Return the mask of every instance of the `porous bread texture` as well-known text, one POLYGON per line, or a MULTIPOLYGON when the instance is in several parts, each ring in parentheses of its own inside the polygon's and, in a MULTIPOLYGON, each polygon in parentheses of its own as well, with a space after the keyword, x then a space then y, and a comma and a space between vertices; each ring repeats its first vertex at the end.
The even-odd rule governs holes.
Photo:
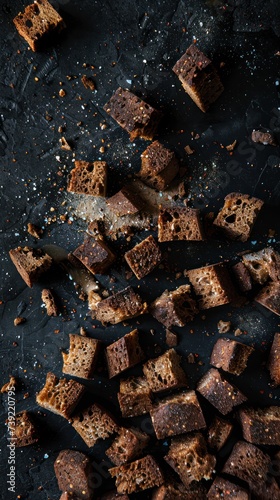
POLYGON ((156 393, 168 390, 168 389, 181 387, 183 386, 187 386, 187 380, 185 372, 180 366, 181 358, 174 349, 170 349, 157 358, 148 360, 143 366, 143 372, 147 380, 149 386, 152 392, 156 393))
POLYGON ((99 439, 105 440, 104 439, 117 432, 119 428, 116 422, 109 412, 102 407, 101 405, 97 404, 93 404, 84 410, 74 415, 71 420, 72 425, 82 438, 89 447, 93 447, 99 439))
POLYGON ((105 161, 97 161, 91 162, 76 160, 75 163, 75 168, 71 170, 67 187, 67 191, 72 192, 79 194, 89 195, 99 197, 106 197, 107 184, 108 166, 105 161))
POLYGON ((69 418, 82 396, 86 388, 81 384, 73 380, 64 379, 60 379, 51 372, 47 373, 45 385, 38 394, 36 398, 37 403, 44 408, 65 418, 69 418))
POLYGON ((69 334, 70 345, 68 354, 63 352, 62 351, 63 363, 62 372, 69 375, 87 379, 91 378, 95 369, 98 355, 100 350, 101 344, 99 340, 74 334, 69 334))
POLYGON ((146 455, 146 456, 133 462, 109 469, 111 476, 116 478, 115 480, 118 493, 125 493, 129 494, 142 491, 156 486, 160 486, 164 481, 164 477, 154 457, 150 455, 146 455))
POLYGON ((248 240, 258 215, 264 203, 263 201, 255 197, 251 197, 247 194, 237 193, 230 193, 225 197, 224 204, 213 223, 217 227, 221 229, 228 238, 244 242, 248 240))
POLYGON ((160 212, 158 218, 158 238, 159 242, 183 240, 188 241, 200 241, 204 239, 203 229, 200 218, 200 212, 198 209, 194 209, 187 207, 178 207, 163 208, 160 212))

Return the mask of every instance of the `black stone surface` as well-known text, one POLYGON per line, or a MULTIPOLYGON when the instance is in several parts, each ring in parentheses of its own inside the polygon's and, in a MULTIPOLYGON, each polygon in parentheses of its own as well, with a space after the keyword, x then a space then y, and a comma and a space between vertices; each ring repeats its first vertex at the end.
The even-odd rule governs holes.
MULTIPOLYGON (((43 435, 39 445, 16 450, 16 493, 8 491, 7 479, 9 451, 5 424, 8 408, 7 394, 1 394, 0 475, 0 498, 9 499, 58 500, 60 496, 53 470, 53 462, 61 449, 72 448, 89 453, 96 469, 96 495, 112 486, 107 470, 108 463, 104 451, 108 443, 98 444, 90 451, 67 421, 39 408, 35 400, 36 393, 42 388, 48 370, 61 376, 62 361, 61 350, 68 348, 68 333, 77 333, 82 325, 90 335, 109 343, 138 326, 147 357, 158 355, 166 349, 164 328, 148 315, 121 325, 104 327, 88 318, 87 304, 79 299, 73 283, 62 271, 55 271, 31 289, 27 288, 9 259, 8 249, 24 244, 39 246, 56 244, 71 252, 82 241, 86 223, 73 217, 71 206, 75 199, 66 192, 67 177, 75 158, 93 161, 99 159, 106 160, 110 166, 109 195, 114 194, 128 175, 139 170, 141 153, 148 143, 140 139, 131 144, 128 135, 103 112, 103 106, 119 85, 128 88, 163 112, 164 116, 157 138, 175 151, 182 162, 188 166, 190 206, 201 208, 204 215, 221 207, 225 195, 235 190, 261 197, 266 203, 249 242, 244 244, 212 239, 203 243, 179 243, 162 244, 169 270, 158 269, 139 283, 135 277, 126 281, 124 264, 120 261, 110 274, 116 279, 109 289, 120 289, 129 284, 137 288, 146 301, 154 300, 166 287, 172 289, 186 282, 182 274, 177 280, 174 273, 223 260, 237 262, 237 253, 249 249, 259 249, 269 245, 279 250, 280 155, 278 147, 253 144, 250 139, 252 128, 270 129, 279 139, 280 125, 279 85, 280 81, 279 57, 280 13, 278 0, 263 2, 259 0, 177 0, 162 1, 112 0, 63 0, 51 2, 62 12, 68 28, 56 45, 40 53, 33 53, 15 30, 12 19, 29 1, 0 1, 0 214, 1 285, 0 290, 0 382, 7 382, 11 373, 22 383, 16 395, 16 412, 27 409, 33 412, 43 435), (194 39, 202 51, 212 58, 220 73, 226 90, 207 114, 203 114, 188 97, 172 70, 174 64, 194 39), (41 304, 41 288, 49 285, 59 298, 62 314, 57 318, 48 318, 41 304), (44 228, 43 238, 37 242, 26 232, 28 221, 44 228), (85 89, 79 79, 85 73, 96 82, 96 92, 85 89), (66 127, 63 134, 74 147, 71 152, 60 149, 60 126, 66 127), (26 322, 15 328, 13 321, 17 315, 26 317, 26 322), (188 157, 183 148, 189 143, 196 153, 188 157), (238 144, 232 154, 224 148, 235 140, 238 144), (65 97, 58 96, 60 88, 65 90, 65 97), (66 222, 60 219, 66 212, 66 222), (108 128, 100 128, 105 121, 108 128)), ((279 330, 279 317, 250 301, 240 308, 226 306, 206 311, 185 327, 174 329, 179 335, 178 352, 185 357, 191 352, 196 354, 196 364, 183 363, 192 389, 207 368, 212 347, 218 336, 217 323, 220 319, 232 321, 231 339, 235 329, 240 328, 244 334, 237 339, 254 346, 256 350, 244 375, 228 377, 257 405, 279 404, 279 390, 272 387, 265 364, 274 333, 279 330)), ((83 403, 98 400, 120 417, 116 396, 118 381, 108 382, 105 367, 87 384, 88 392, 83 403)), ((152 449, 160 461, 167 449, 167 442, 155 445, 149 417, 132 420, 152 436, 152 449)), ((131 243, 123 241, 111 244, 121 255, 131 243)), ((202 400, 207 421, 211 420, 214 411, 202 400)), ((219 456, 217 471, 221 468, 231 446, 219 456)), ((240 429, 236 423, 235 438, 240 437, 240 429)), ((135 237, 135 242, 146 236, 146 232, 135 237)), ((139 498, 150 498, 145 491, 139 498)), ((136 367, 131 373, 141 373, 136 367)))

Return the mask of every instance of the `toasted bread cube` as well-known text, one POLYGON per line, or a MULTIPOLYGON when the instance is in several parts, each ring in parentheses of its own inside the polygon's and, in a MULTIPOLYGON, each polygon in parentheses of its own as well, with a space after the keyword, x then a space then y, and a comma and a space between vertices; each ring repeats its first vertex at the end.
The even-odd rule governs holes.
POLYGON ((250 496, 248 491, 242 487, 237 485, 226 479, 220 477, 216 477, 207 495, 207 500, 214 500, 218 499, 231 500, 250 500, 250 496))
POLYGON ((152 392, 150 388, 146 379, 141 377, 132 377, 120 381, 120 390, 118 394, 118 399, 121 412, 124 418, 136 416, 145 414, 149 412, 152 407, 152 392))
POLYGON ((176 63, 173 68, 174 73, 177 75, 182 84, 184 89, 199 108, 204 112, 206 112, 211 104, 216 101, 223 91, 224 89, 217 72, 211 60, 202 53, 195 44, 192 44, 183 55, 176 63))
POLYGON ((141 210, 144 205, 144 201, 138 196, 131 191, 128 186, 124 187, 114 195, 107 199, 106 203, 110 209, 118 216, 131 215, 135 214, 141 210))
POLYGON ((236 283, 238 287, 241 292, 248 292, 252 289, 252 285, 253 287, 251 276, 247 268, 244 264, 243 262, 239 262, 233 266, 231 270, 232 270, 235 280, 236 283))
POLYGON ((70 334, 69 337, 70 342, 69 353, 62 353, 63 361, 63 366, 62 371, 63 373, 87 379, 91 378, 96 366, 98 354, 99 354, 101 343, 99 340, 74 334, 70 334))
POLYGON ((159 487, 155 489, 152 496, 152 500, 205 500, 206 496, 206 490, 205 486, 200 483, 194 482, 186 488, 183 483, 176 481, 168 480, 168 482, 159 487))
POLYGON ((187 386, 187 381, 185 373, 180 365, 181 358, 174 349, 170 349, 157 358, 148 360, 143 366, 143 372, 150 388, 155 393, 161 392, 172 388, 187 386))
POLYGON ((200 309, 207 309, 226 304, 233 300, 235 297, 235 291, 227 270, 223 263, 217 263, 219 264, 212 265, 191 270, 186 273, 194 289, 195 293, 198 297, 198 301, 200 309))
POLYGON ((132 461, 139 456, 147 445, 149 441, 149 436, 134 427, 129 429, 121 427, 119 431, 118 435, 115 439, 110 447, 106 450, 106 454, 113 463, 117 465, 121 465, 128 462, 132 461))
POLYGON ((205 428, 206 424, 204 418, 199 402, 194 391, 187 391, 164 398, 154 405, 150 413, 155 432, 158 439, 163 439, 169 436, 173 436, 205 428))
POLYGON ((216 415, 208 429, 207 441, 210 448, 214 449, 216 451, 220 451, 227 441, 231 434, 233 429, 233 424, 217 416, 216 415))
POLYGON ((115 259, 115 255, 109 248, 105 242, 101 240, 97 240, 92 237, 87 237, 83 244, 80 245, 73 253, 74 256, 87 267, 88 270, 94 274, 104 274, 110 266, 111 266, 115 259))
POLYGON ((168 454, 164 457, 167 462, 178 474, 183 484, 187 487, 194 481, 199 481, 203 479, 209 480, 212 476, 216 462, 215 456, 208 453, 205 440, 201 433, 195 433, 189 436, 180 437, 172 439, 168 454))
POLYGON ((243 433, 243 437, 249 442, 258 445, 280 445, 280 408, 276 406, 268 406, 270 407, 256 409, 250 408, 243 408, 239 410, 238 414, 243 433))
POLYGON ((116 324, 121 322, 138 316, 145 313, 147 309, 147 304, 142 302, 141 297, 130 287, 128 287, 116 293, 101 301, 96 304, 96 309, 93 314, 95 318, 104 324, 108 323, 112 324, 116 324))
POLYGON ((238 240, 243 242, 248 240, 256 220, 257 216, 261 209, 264 202, 257 198, 251 197, 247 194, 235 193, 230 193, 225 198, 224 205, 218 214, 213 224, 224 232, 227 237, 234 240, 238 240))
POLYGON ((139 280, 147 275, 160 263, 161 259, 161 252, 159 246, 151 234, 146 239, 142 241, 133 248, 125 253, 124 257, 128 265, 135 275, 139 280))
POLYGON ((163 475, 155 459, 150 454, 133 462, 109 469, 111 476, 116 478, 116 485, 118 493, 122 494, 126 493, 129 494, 139 492, 156 486, 160 486, 164 481, 163 475))
POLYGON ((108 166, 106 162, 102 161, 89 162, 85 161, 75 160, 75 168, 71 170, 69 177, 69 183, 68 181, 67 191, 79 194, 89 195, 99 197, 105 197, 107 189, 107 178, 108 166))
POLYGON ((74 410, 82 396, 86 388, 81 384, 73 380, 60 379, 50 372, 46 376, 46 382, 43 388, 38 394, 36 398, 37 403, 44 408, 63 417, 68 419, 74 410))
POLYGON ((19 13, 14 19, 13 21, 19 34, 24 38, 34 52, 39 50, 49 41, 53 40, 54 36, 60 33, 65 28, 65 24, 62 17, 59 14, 47 0, 35 0, 34 2, 26 7, 23 13, 19 13))
POLYGON ((199 383, 197 387, 197 391, 201 394, 217 409, 224 415, 230 412, 234 407, 239 405, 247 400, 246 396, 238 389, 232 385, 226 380, 222 376, 218 370, 212 368, 203 376, 199 383))
POLYGON ((278 252, 271 248, 265 248, 257 252, 254 252, 243 255, 242 258, 243 263, 247 269, 251 276, 254 281, 259 284, 264 284, 269 278, 276 281, 280 279, 280 256, 278 252))
POLYGON ((254 350, 253 348, 237 341, 225 338, 218 339, 213 348, 210 360, 211 365, 215 366, 217 368, 221 368, 226 371, 235 375, 240 375, 246 368, 248 359, 254 350))
POLYGON ((109 379, 121 373, 129 368, 134 366, 144 359, 144 354, 139 344, 138 331, 139 330, 135 329, 133 331, 125 335, 121 338, 110 345, 106 349, 106 357, 108 369, 109 379))
POLYGON ((157 128, 161 116, 159 112, 151 106, 129 91, 119 87, 104 107, 104 109, 118 124, 120 126, 129 133, 131 142, 133 141, 138 137, 148 140, 152 140, 157 128))
POLYGON ((52 258, 48 255, 42 249, 25 246, 26 247, 18 247, 9 251, 10 258, 17 269, 22 278, 29 287, 32 287, 34 283, 38 281, 41 276, 47 271, 49 270, 52 264, 52 258))
POLYGON ((165 190, 178 173, 179 169, 179 165, 174 153, 157 141, 153 141, 141 155, 141 168, 137 175, 144 183, 151 187, 160 191, 165 190))
POLYGON ((16 414, 15 417, 15 425, 11 427, 11 422, 7 421, 9 428, 11 434, 14 441, 13 441, 16 447, 22 447, 30 445, 38 442, 39 437, 38 432, 31 413, 27 411, 23 411, 16 414))
POLYGON ((47 289, 43 289, 41 295, 42 301, 44 304, 46 308, 47 314, 49 316, 54 316, 54 317, 58 316, 59 312, 59 311, 54 295, 51 290, 47 289))
POLYGON ((118 431, 118 426, 115 420, 108 411, 104 409, 100 404, 94 404, 82 411, 74 415, 71 421, 72 425, 75 429, 80 435, 84 441, 89 447, 93 447, 99 439, 105 439, 118 431))
POLYGON ((92 477, 94 471, 89 458, 83 453, 73 450, 62 450, 55 461, 54 465, 54 469, 58 484, 60 490, 68 493, 71 499, 72 497, 82 498, 86 500, 92 500, 94 491, 94 487, 92 477))
POLYGON ((272 282, 263 288, 258 294, 255 298, 255 301, 272 312, 279 316, 280 316, 280 283, 275 281, 276 282, 272 282))
POLYGON ((271 378, 276 385, 280 385, 280 333, 276 333, 274 336, 273 342, 271 348, 268 361, 268 370, 269 368, 271 378))
POLYGON ((166 208, 160 211, 158 218, 158 238, 159 242, 183 240, 192 241, 200 241, 204 239, 202 226, 200 219, 199 210, 186 207, 176 207, 172 208, 166 208))
POLYGON ((160 296, 150 305, 149 310, 153 317, 154 317, 161 323, 168 328, 172 326, 178 326, 183 327, 187 322, 192 321, 195 315, 198 311, 195 300, 191 297, 191 287, 188 285, 183 285, 172 291, 165 290, 161 296, 160 296))

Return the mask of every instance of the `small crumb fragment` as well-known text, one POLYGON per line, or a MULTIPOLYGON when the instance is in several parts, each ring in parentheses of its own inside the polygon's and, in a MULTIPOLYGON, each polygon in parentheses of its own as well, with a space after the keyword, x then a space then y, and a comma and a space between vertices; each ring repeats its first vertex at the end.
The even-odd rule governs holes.
POLYGON ((233 151, 235 149, 237 142, 237 140, 234 140, 233 143, 226 146, 227 151, 233 151))
POLYGON ((217 326, 219 333, 228 333, 230 331, 231 327, 231 323, 230 321, 226 321, 220 320, 217 325, 217 326))
POLYGON ((187 154, 190 155, 194 154, 195 152, 195 150, 191 148, 191 147, 190 145, 186 145, 184 149, 187 154))
POLYGON ((60 89, 59 92, 59 96, 61 97, 65 97, 66 93, 64 89, 60 89))
POLYGON ((0 392, 3 393, 9 392, 11 390, 15 390, 18 385, 19 385, 17 379, 13 376, 11 376, 9 382, 3 385, 0 392))
POLYGON ((238 336, 242 335, 243 332, 242 331, 240 328, 236 329, 234 332, 234 336, 238 336))
POLYGON ((27 232, 32 236, 38 239, 40 239, 43 232, 41 228, 32 223, 28 223, 27 228, 27 232))
POLYGON ((277 144, 275 138, 273 134, 269 132, 264 132, 257 130, 253 130, 251 136, 252 141, 256 143, 259 143, 265 145, 269 145, 276 146, 277 144))
POLYGON ((193 353, 189 353, 191 354, 188 354, 187 358, 187 362, 190 364, 194 364, 195 362, 195 357, 193 353))
POLYGON ((94 82, 92 78, 85 75, 83 75, 81 79, 81 81, 86 89, 89 89, 93 91, 96 90, 96 87, 94 82))
POLYGON ((86 337, 87 335, 87 333, 84 327, 80 327, 80 335, 86 337))
POLYGON ((14 320, 14 326, 17 326, 21 324, 26 322, 26 318, 18 316, 18 318, 17 316, 14 320))
POLYGON ((178 345, 178 341, 177 334, 174 333, 168 329, 166 329, 166 344, 170 347, 174 347, 178 345))
POLYGON ((59 140, 61 147, 62 151, 63 150, 71 151, 72 149, 71 145, 69 143, 65 138, 64 136, 59 139, 59 140))
POLYGON ((58 308, 55 302, 55 299, 52 293, 49 289, 43 289, 42 291, 42 295, 41 295, 43 303, 45 304, 48 317, 49 316, 58 316, 58 308))

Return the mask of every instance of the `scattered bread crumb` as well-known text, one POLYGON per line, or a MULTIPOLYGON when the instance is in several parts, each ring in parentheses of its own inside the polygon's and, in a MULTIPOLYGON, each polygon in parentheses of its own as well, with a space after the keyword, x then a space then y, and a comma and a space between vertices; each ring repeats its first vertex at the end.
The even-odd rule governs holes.
POLYGON ((229 332, 231 327, 231 323, 230 321, 226 321, 220 320, 217 325, 217 326, 219 333, 225 333, 229 332))
POLYGON ((43 289, 42 291, 42 295, 41 295, 43 303, 45 304, 48 317, 49 316, 58 316, 58 308, 55 302, 54 296, 53 296, 52 292, 48 289, 43 289))
POLYGON ((17 316, 14 320, 14 326, 17 326, 25 322, 26 322, 26 318, 18 316, 18 318, 17 316))
POLYGON ((87 77, 86 75, 83 75, 81 79, 81 81, 86 89, 89 89, 93 91, 96 90, 96 87, 94 82, 91 77, 87 77))
POLYGON ((11 376, 9 382, 3 385, 0 392, 3 393, 8 392, 12 389, 13 391, 18 385, 18 380, 13 376, 11 376))
POLYGON ((228 152, 229 151, 233 151, 235 149, 237 142, 237 140, 234 140, 233 143, 226 146, 225 146, 228 152))
POLYGON ((243 331, 242 333, 242 330, 239 328, 235 330, 234 333, 235 336, 239 336, 242 335, 243 331))
POLYGON ((41 228, 32 223, 28 223, 27 228, 27 232, 32 236, 38 239, 40 239, 43 232, 41 228))
POLYGON ((71 145, 69 143, 65 138, 66 137, 61 137, 59 140, 59 141, 61 145, 61 149, 64 150, 71 151, 72 149, 71 145))

